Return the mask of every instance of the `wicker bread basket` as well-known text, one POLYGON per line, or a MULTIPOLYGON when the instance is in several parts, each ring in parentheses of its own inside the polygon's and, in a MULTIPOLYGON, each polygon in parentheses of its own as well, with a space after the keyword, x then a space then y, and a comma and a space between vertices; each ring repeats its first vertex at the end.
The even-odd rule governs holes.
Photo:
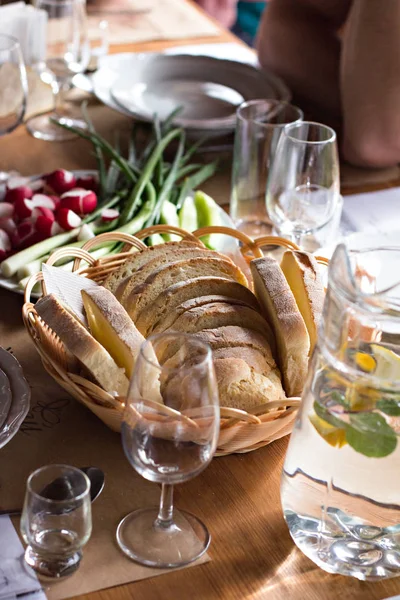
MULTIPOLYGON (((264 256, 260 248, 271 245, 294 249, 298 249, 295 244, 282 238, 268 236, 253 240, 241 232, 225 227, 208 227, 197 230, 191 234, 176 227, 165 225, 158 225, 143 230, 137 233, 135 237, 117 232, 102 234, 86 242, 82 249, 72 247, 55 251, 46 263, 53 266, 59 259, 74 258, 73 271, 101 283, 108 275, 122 264, 132 251, 147 248, 142 240, 155 233, 170 233, 203 246, 202 237, 213 233, 224 234, 235 238, 240 241, 240 252, 245 266, 254 258, 264 256), (121 253, 108 257, 95 259, 87 252, 105 241, 124 242, 121 253)), ((45 369, 56 381, 74 397, 88 408, 109 427, 116 432, 120 430, 123 414, 123 401, 112 396, 93 383, 74 373, 68 372, 67 357, 63 344, 58 337, 38 316, 31 300, 31 292, 36 283, 40 282, 43 293, 47 293, 41 272, 30 278, 25 289, 25 303, 23 307, 23 321, 40 355, 45 369)), ((250 452, 290 433, 292 429, 297 409, 300 402, 300 398, 288 398, 281 401, 270 402, 256 407, 249 412, 221 406, 221 425, 217 451, 217 455, 250 452)), ((249 278, 249 270, 245 273, 249 278)))

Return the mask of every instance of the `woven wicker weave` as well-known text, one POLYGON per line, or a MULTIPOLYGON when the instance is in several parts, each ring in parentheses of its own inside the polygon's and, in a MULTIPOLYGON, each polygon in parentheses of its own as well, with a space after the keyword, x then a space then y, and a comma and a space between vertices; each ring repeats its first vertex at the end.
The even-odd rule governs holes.
MULTIPOLYGON (((253 240, 241 232, 225 227, 208 227, 200 229, 190 234, 176 227, 165 225, 160 225, 145 229, 137 233, 135 237, 115 232, 102 234, 88 241, 81 249, 69 248, 55 251, 48 260, 46 264, 54 264, 62 258, 74 258, 73 271, 101 283, 108 275, 122 264, 133 250, 140 250, 146 247, 142 240, 154 233, 172 233, 203 246, 200 238, 211 233, 227 234, 240 241, 240 250, 247 263, 253 258, 263 256, 261 248, 270 245, 298 249, 295 244, 282 238, 268 236, 253 240), (95 260, 87 251, 106 241, 116 241, 123 242, 124 246, 120 254, 95 260)), ((40 281, 44 295, 47 293, 41 272, 30 278, 26 286, 23 313, 24 323, 41 357, 44 367, 53 378, 74 397, 86 406, 109 427, 116 432, 120 430, 124 408, 123 400, 113 397, 93 383, 74 373, 69 372, 67 354, 61 341, 38 316, 30 299, 33 287, 40 281)), ((221 407, 221 425, 217 455, 250 452, 290 433, 292 429, 297 409, 300 402, 300 398, 289 398, 281 401, 272 402, 261 405, 248 412, 232 408, 221 407)))

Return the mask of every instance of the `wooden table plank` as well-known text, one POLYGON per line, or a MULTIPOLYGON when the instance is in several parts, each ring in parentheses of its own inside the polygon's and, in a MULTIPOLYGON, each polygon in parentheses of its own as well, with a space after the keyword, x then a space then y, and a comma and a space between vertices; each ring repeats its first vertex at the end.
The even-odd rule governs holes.
MULTIPOLYGON (((350 600, 380 600, 400 592, 400 581, 392 580, 366 584, 353 579, 326 574, 300 553, 292 542, 282 516, 279 494, 279 484, 283 458, 287 443, 285 439, 252 453, 215 459, 205 472, 193 480, 176 488, 176 505, 194 513, 204 520, 210 529, 213 537, 210 553, 212 561, 206 565, 174 572, 163 576, 82 596, 81 600, 163 600, 167 599, 216 600, 266 599, 271 600, 350 600)), ((61 166, 68 169, 93 168, 95 164, 88 145, 81 140, 63 143, 50 143, 32 139, 22 126, 12 134, 0 140, 0 169, 16 169, 25 174, 31 174, 50 171, 61 166)), ((20 313, 22 298, 0 289, 1 323, 0 343, 7 348, 13 337, 22 327, 20 313)), ((90 110, 99 131, 109 137, 115 129, 125 129, 128 122, 126 118, 92 100, 90 110)), ((224 172, 206 185, 206 190, 223 203, 229 200, 229 172, 224 172)), ((235 37, 221 29, 219 37, 181 40, 178 44, 236 41, 235 37)), ((171 42, 150 42, 130 48, 113 47, 113 51, 132 49, 140 51, 159 50, 177 43, 171 42)))

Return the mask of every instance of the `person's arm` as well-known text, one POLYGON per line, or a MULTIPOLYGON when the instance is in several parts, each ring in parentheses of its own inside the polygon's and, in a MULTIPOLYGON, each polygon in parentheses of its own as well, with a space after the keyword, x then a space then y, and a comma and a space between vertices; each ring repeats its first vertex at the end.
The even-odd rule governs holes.
POLYGON ((354 0, 352 6, 343 39, 341 70, 341 81, 344 127, 343 153, 346 159, 355 164, 375 166, 390 166, 400 162, 400 0, 354 0))
POLYGON ((294 94, 294 100, 300 103, 307 113, 311 113, 314 118, 324 118, 336 124, 340 115, 339 73, 340 59, 340 42, 336 34, 346 17, 349 0, 271 0, 267 5, 259 31, 257 43, 260 61, 263 66, 273 71, 284 79, 294 94))

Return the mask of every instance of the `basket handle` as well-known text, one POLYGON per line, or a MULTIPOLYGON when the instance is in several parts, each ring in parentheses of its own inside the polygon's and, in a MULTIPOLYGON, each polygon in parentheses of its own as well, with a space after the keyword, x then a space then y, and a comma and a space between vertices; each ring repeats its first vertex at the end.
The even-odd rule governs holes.
POLYGON ((156 233, 165 233, 174 234, 180 236, 182 239, 196 243, 198 245, 204 246, 201 241, 197 239, 193 233, 188 232, 183 229, 176 226, 165 224, 159 225, 154 225, 143 229, 136 233, 136 236, 140 239, 144 239, 156 233))
POLYGON ((46 292, 45 284, 43 278, 43 274, 40 270, 40 272, 33 274, 28 280, 25 287, 24 296, 24 304, 31 303, 31 294, 34 287, 38 282, 41 282, 42 291, 45 296, 46 292))
POLYGON ((196 230, 192 234, 199 238, 207 235, 214 234, 224 234, 234 238, 242 242, 241 252, 243 253, 249 249, 251 250, 256 258, 260 258, 264 255, 257 247, 254 240, 242 232, 238 230, 224 226, 208 226, 196 230))
MULTIPOLYGON (((82 250, 87 251, 101 245, 105 242, 124 242, 124 245, 120 252, 130 252, 135 248, 140 251, 145 249, 148 247, 136 237, 125 233, 116 231, 117 232, 109 232, 98 235, 90 239, 82 246, 82 250)), ((79 267, 82 259, 79 256, 74 260, 73 271, 77 270, 79 267)))

